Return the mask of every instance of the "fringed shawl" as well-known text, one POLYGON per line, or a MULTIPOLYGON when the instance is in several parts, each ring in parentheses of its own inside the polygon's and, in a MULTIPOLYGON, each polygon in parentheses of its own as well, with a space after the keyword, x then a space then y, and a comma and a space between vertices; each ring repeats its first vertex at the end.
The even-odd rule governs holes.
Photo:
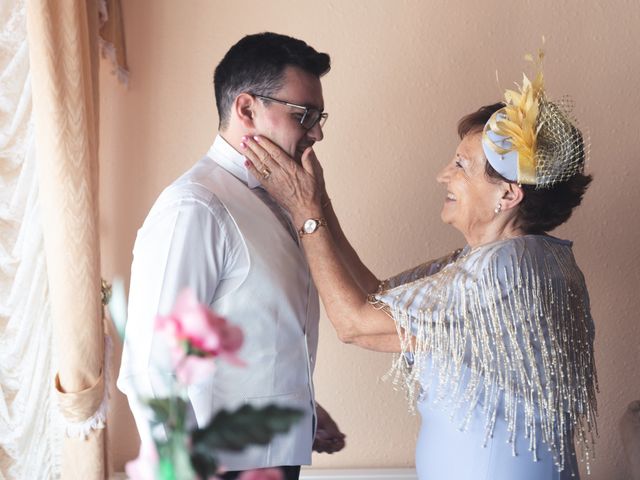
POLYGON ((567 452, 573 452, 573 434, 588 468, 594 440, 597 384, 593 350, 594 330, 584 278, 573 257, 571 243, 547 236, 528 235, 460 251, 403 273, 387 281, 388 287, 371 298, 373 304, 386 310, 395 320, 401 340, 403 354, 394 363, 395 381, 402 377, 412 403, 416 400, 420 389, 428 389, 433 379, 421 378, 425 356, 429 355, 438 377, 436 394, 464 419, 468 419, 475 407, 482 408, 485 415, 485 442, 491 436, 498 412, 503 410, 508 430, 513 436, 517 426, 523 426, 535 459, 538 438, 550 447, 559 471, 565 468, 567 452))

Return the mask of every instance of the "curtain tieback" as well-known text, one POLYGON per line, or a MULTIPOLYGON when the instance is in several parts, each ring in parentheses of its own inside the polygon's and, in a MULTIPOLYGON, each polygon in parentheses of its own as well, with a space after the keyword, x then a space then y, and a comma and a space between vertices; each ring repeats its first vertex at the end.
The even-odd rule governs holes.
POLYGON ((61 387, 58 375, 55 376, 55 386, 58 408, 64 419, 64 428, 68 437, 81 437, 86 438, 93 429, 101 429, 105 427, 109 398, 108 387, 112 348, 111 338, 105 334, 105 358, 104 367, 99 378, 93 386, 79 392, 64 392, 61 387))

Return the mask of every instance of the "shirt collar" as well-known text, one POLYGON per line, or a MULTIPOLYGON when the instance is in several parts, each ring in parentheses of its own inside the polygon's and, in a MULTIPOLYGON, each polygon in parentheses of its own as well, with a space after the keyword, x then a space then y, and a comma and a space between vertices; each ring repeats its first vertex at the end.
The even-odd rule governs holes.
POLYGON ((237 151, 219 134, 218 134, 206 155, 211 158, 223 168, 228 171, 252 189, 261 186, 261 183, 244 167, 245 157, 237 151))

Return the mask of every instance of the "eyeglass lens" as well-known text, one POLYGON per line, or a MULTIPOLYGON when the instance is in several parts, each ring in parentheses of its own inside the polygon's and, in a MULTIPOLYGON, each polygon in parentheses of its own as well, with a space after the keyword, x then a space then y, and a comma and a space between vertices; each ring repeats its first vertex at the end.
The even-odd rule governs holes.
POLYGON ((314 109, 308 109, 306 114, 302 120, 301 124, 304 128, 309 129, 313 128, 317 122, 321 126, 319 127, 323 127, 325 123, 328 116, 327 114, 314 109))

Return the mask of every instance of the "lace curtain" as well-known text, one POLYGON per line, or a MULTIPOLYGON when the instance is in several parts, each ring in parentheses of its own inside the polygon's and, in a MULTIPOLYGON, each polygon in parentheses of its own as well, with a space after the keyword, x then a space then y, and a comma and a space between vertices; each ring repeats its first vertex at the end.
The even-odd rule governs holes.
POLYGON ((0 477, 16 478, 54 478, 59 470, 59 456, 55 453, 60 451, 61 427, 55 404, 53 385, 54 369, 52 342, 52 321, 50 313, 47 274, 43 244, 43 237, 38 208, 38 187, 36 176, 35 140, 32 113, 31 88, 26 23, 26 4, 22 1, 4 3, 0 15, 0 387, 0 477))
POLYGON ((105 426, 108 388, 104 330, 102 324, 98 219, 98 44, 113 63, 119 78, 126 82, 122 28, 118 0, 96 1, 70 0, 52 2, 44 0, 18 0, 0 3, 0 479, 105 478, 108 474, 105 426), (113 17, 103 28, 105 39, 98 39, 99 22, 105 23, 110 13, 113 17))

